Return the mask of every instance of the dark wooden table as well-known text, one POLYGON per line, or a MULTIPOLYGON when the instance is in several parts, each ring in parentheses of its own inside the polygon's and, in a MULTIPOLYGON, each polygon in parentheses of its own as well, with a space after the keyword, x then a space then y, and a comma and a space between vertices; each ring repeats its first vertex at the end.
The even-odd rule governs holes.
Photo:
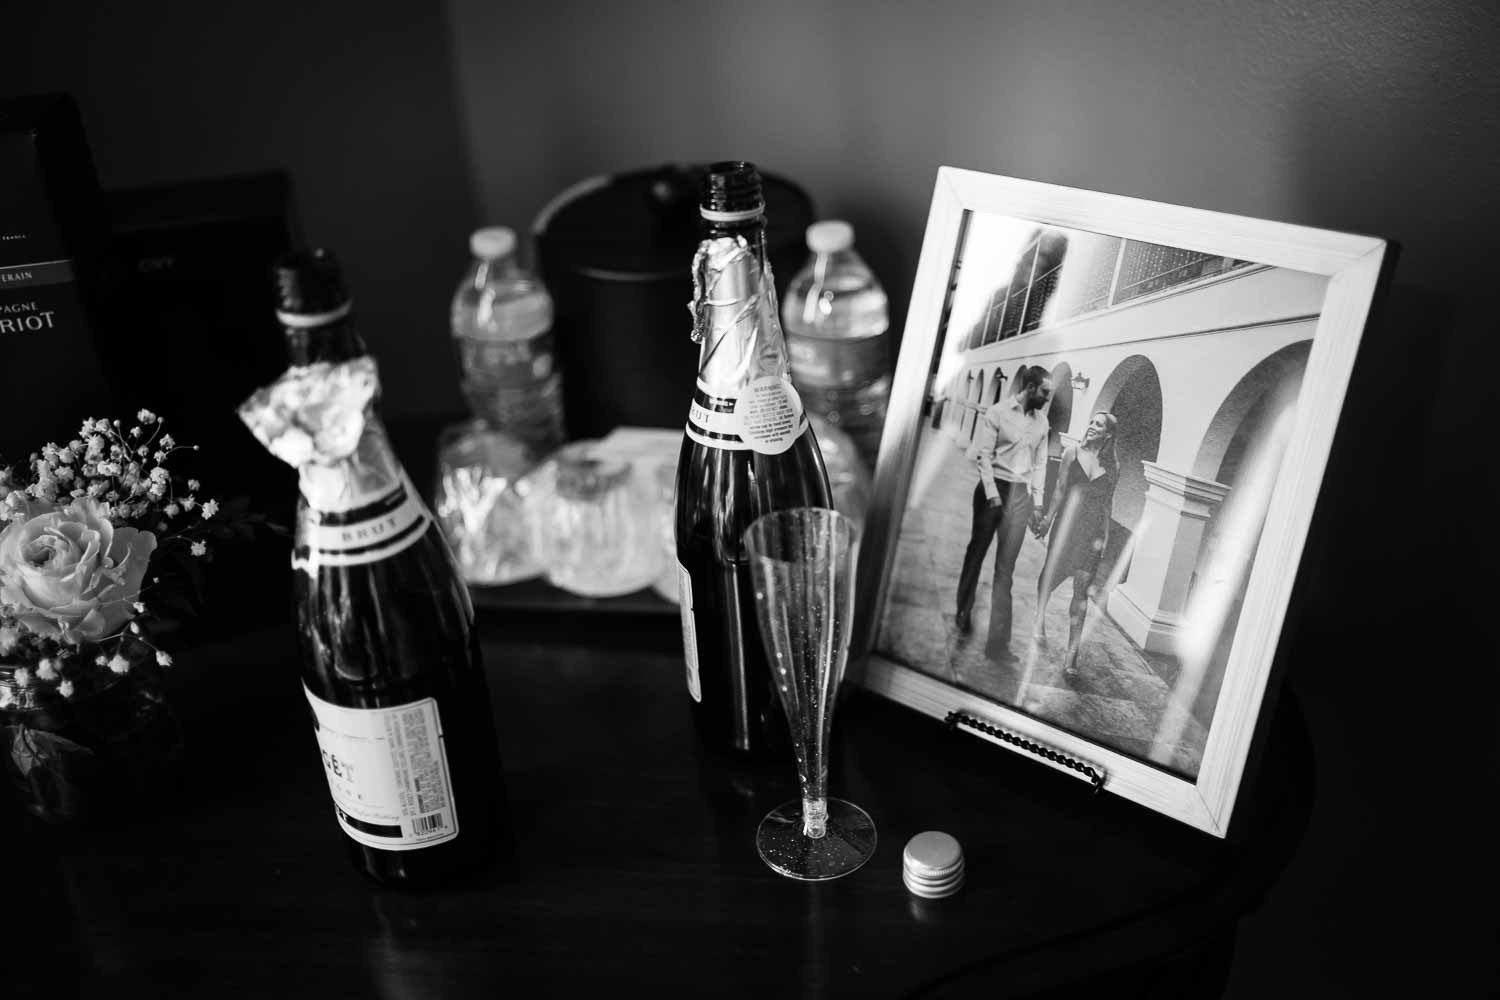
POLYGON ((1302 834, 1311 796, 1312 758, 1296 706, 1283 699, 1257 782, 1241 798, 1234 840, 1222 843, 886 701, 857 691, 836 722, 832 791, 865 806, 879 827, 879 850, 865 869, 834 883, 803 884, 777 876, 758 859, 751 840, 761 814, 796 791, 793 774, 734 768, 700 754, 692 734, 674 617, 488 614, 485 653, 499 729, 515 843, 492 869, 450 890, 416 893, 381 888, 354 871, 345 857, 297 679, 291 631, 281 626, 183 655, 173 686, 190 753, 179 796, 151 814, 120 817, 106 828, 65 834, 7 813, 0 827, 5 869, 4 974, 6 996, 409 997, 570 995, 646 987, 668 996, 1163 995, 1219 995, 1237 921, 1274 881, 1302 834), (957 897, 928 902, 909 895, 899 879, 903 844, 927 828, 952 832, 966 847, 969 882, 957 897))

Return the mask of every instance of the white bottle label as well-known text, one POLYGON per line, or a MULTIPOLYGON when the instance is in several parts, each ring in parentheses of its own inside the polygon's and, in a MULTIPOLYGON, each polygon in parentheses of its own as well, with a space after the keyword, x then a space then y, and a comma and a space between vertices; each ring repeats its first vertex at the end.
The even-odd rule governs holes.
POLYGON ((780 454, 788 450, 807 426, 800 397, 790 383, 775 375, 756 378, 746 386, 735 405, 735 415, 741 426, 740 434, 752 450, 763 454, 780 454))
POLYGON ((316 734, 338 820, 346 835, 368 847, 400 851, 432 846, 455 839, 459 831, 441 721, 435 699, 429 698, 390 708, 356 709, 338 706, 318 698, 304 687, 315 718, 316 734))
POLYGON ((723 450, 751 450, 764 454, 776 455, 788 450, 809 424, 796 388, 776 374, 755 379, 740 389, 735 396, 714 395, 700 380, 690 408, 686 429, 687 436, 697 443, 723 450))
POLYGON ((360 520, 337 523, 346 515, 309 509, 299 531, 292 566, 314 575, 322 567, 343 567, 369 564, 391 557, 413 545, 422 538, 432 520, 415 489, 403 471, 398 473, 399 485, 384 496, 366 505, 370 510, 360 520))
POLYGON ((681 617, 687 684, 689 692, 694 701, 701 703, 702 697, 699 670, 695 623, 693 613, 692 579, 686 568, 679 561, 679 605, 681 617))

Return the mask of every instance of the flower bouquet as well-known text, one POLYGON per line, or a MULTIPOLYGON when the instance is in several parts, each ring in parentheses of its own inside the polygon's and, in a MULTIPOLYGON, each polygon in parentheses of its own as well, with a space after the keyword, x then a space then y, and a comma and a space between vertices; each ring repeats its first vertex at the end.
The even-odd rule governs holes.
POLYGON ((86 419, 77 437, 65 444, 48 443, 24 465, 0 469, 0 752, 29 810, 50 821, 78 820, 97 808, 100 789, 114 796, 138 793, 181 756, 181 735, 160 694, 160 677, 174 662, 164 643, 196 609, 202 587, 202 568, 217 541, 249 535, 254 517, 201 496, 199 483, 172 471, 173 456, 196 447, 177 443, 155 414, 143 409, 128 429, 117 420, 86 419))

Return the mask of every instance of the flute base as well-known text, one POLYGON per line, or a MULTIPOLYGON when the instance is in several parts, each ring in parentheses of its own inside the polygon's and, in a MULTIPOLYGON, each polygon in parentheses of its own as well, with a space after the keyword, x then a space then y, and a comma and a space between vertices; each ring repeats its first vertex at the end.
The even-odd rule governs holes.
POLYGON ((875 825, 867 813, 858 806, 843 800, 831 797, 826 799, 827 811, 826 833, 822 838, 812 839, 803 835, 803 812, 801 799, 787 802, 768 813, 757 830, 756 845, 760 857, 770 868, 787 877, 807 881, 824 881, 848 875, 863 866, 874 853, 877 841, 875 825))

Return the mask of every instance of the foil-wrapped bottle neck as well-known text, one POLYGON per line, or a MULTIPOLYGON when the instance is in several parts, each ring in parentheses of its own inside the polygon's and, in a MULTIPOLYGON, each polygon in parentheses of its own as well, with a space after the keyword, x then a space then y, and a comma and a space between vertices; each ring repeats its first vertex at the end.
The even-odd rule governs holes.
POLYGON ((701 344, 698 382, 724 395, 758 377, 769 374, 785 375, 788 371, 784 341, 778 321, 773 279, 761 247, 741 235, 712 237, 701 242, 694 260, 694 340, 701 344))

